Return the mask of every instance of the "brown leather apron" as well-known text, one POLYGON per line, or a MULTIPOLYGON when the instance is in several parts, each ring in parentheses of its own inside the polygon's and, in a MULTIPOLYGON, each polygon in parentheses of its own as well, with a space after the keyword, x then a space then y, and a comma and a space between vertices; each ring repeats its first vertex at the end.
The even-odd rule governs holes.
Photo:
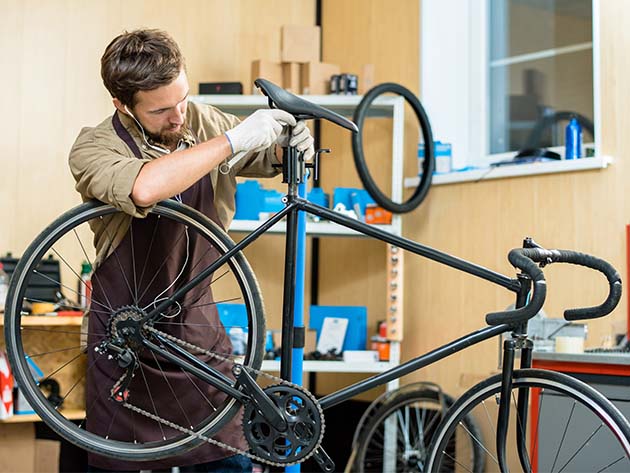
MULTIPOLYGON (((217 258, 217 253, 209 248, 208 242, 190 229, 186 235, 182 225, 151 214, 143 219, 134 218, 124 239, 96 270, 93 276, 93 300, 108 305, 114 309, 133 304, 139 298, 139 307, 149 306, 157 299, 166 297, 217 258), (177 277, 177 283, 163 293, 177 277)), ((97 353, 93 349, 107 332, 111 313, 93 302, 89 318, 87 390, 87 430, 117 440, 145 442, 175 437, 177 433, 165 425, 133 412, 110 399, 110 390, 123 373, 117 362, 97 353)), ((225 399, 225 395, 150 352, 143 350, 139 353, 140 365, 129 387, 129 403, 184 427, 195 426, 225 399)), ((231 353, 232 347, 218 316, 208 284, 196 286, 185 296, 181 313, 154 326, 176 337, 218 353, 231 353)), ((88 464, 99 468, 115 470, 159 469, 210 462, 233 454, 218 447, 206 443, 180 456, 149 462, 132 462, 88 453, 88 464)), ((183 203, 196 209, 221 226, 214 204, 213 189, 210 176, 206 175, 180 195, 183 203)), ((237 448, 246 449, 239 412, 214 438, 237 448)), ((136 157, 141 158, 140 150, 115 113, 112 120, 118 136, 130 147, 136 157)), ((229 364, 212 365, 232 378, 229 364)))

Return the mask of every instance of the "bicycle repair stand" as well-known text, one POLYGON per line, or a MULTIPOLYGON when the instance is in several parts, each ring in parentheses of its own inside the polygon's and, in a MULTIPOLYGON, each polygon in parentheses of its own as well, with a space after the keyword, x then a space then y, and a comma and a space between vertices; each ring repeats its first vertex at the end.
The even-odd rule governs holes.
MULTIPOLYGON (((286 257, 289 262, 287 271, 284 276, 284 297, 280 373, 281 377, 301 386, 303 382, 303 363, 305 336, 304 317, 304 294, 306 263, 306 214, 302 212, 288 214, 287 219, 286 257), (297 218, 297 231, 294 223, 297 218)), ((315 180, 318 176, 320 153, 330 153, 330 149, 320 149, 316 152, 312 163, 305 163, 301 154, 293 147, 283 148, 283 163, 275 166, 282 168, 283 183, 289 183, 287 195, 282 200, 285 205, 296 197, 306 199, 306 183, 309 173, 307 168, 313 168, 315 180)), ((332 465, 330 458, 318 447, 319 452, 313 456, 318 463, 324 462, 332 465)), ((298 473, 302 470, 300 464, 286 467, 285 472, 298 473)))

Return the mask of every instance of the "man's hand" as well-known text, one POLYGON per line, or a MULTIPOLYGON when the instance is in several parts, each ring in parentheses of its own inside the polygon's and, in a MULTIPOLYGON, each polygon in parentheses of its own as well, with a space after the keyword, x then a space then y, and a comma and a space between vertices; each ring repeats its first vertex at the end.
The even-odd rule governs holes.
POLYGON ((276 143, 283 129, 283 125, 295 126, 296 122, 295 118, 287 112, 277 109, 260 109, 249 116, 238 125, 232 129, 227 131, 225 135, 230 143, 232 153, 235 154, 241 151, 260 151, 267 148, 276 143))
POLYGON ((292 146, 296 147, 299 152, 304 152, 304 160, 310 161, 314 155, 314 140, 304 120, 300 120, 292 129, 292 133, 289 140, 288 131, 286 127, 279 136, 277 143, 280 147, 292 146))

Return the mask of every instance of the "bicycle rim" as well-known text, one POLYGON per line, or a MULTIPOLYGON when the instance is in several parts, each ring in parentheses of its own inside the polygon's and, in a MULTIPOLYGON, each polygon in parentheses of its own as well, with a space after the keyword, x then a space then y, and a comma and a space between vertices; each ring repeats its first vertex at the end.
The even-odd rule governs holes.
MULTIPOLYGON (((17 384, 32 408, 48 425, 69 441, 92 452, 128 460, 154 460, 184 452, 202 442, 197 436, 172 429, 155 420, 145 418, 110 400, 113 381, 126 372, 115 360, 105 361, 97 354, 90 362, 87 353, 114 336, 111 321, 120 308, 111 305, 105 291, 103 299, 92 298, 89 315, 101 322, 90 321, 90 335, 77 325, 77 318, 69 317, 34 318, 25 312, 29 305, 39 301, 31 289, 44 279, 54 279, 40 271, 44 259, 50 254, 61 263, 61 281, 49 281, 60 285, 71 309, 81 310, 79 298, 81 260, 94 261, 91 226, 100 223, 124 225, 125 216, 111 206, 89 201, 64 214, 43 231, 24 253, 14 272, 9 290, 5 320, 5 336, 8 354, 17 384), (95 434, 81 413, 103 403, 112 412, 109 426, 95 434), (111 372, 111 383, 95 386, 90 407, 86 405, 86 380, 104 367, 111 372), (41 382, 53 378, 60 384, 59 397, 63 402, 60 408, 40 386, 41 382), (150 423, 151 434, 136 432, 137 421, 150 423), (79 342, 80 335, 89 335, 87 347, 79 342), (121 428, 130 432, 121 435, 121 428)), ((224 254, 234 245, 228 236, 212 222, 195 210, 174 201, 166 201, 157 205, 143 222, 155 229, 150 239, 144 238, 144 244, 133 244, 142 240, 130 226, 125 236, 131 243, 133 263, 117 258, 116 265, 129 290, 129 304, 148 312, 192 277, 205 269, 199 263, 204 251, 224 254), (160 231, 166 224, 179 238, 187 240, 185 254, 169 255, 157 250, 160 231), (179 270, 162 278, 166 259, 180 261, 175 266, 179 270), (187 253, 194 239, 199 251, 187 253)), ((189 334, 210 332, 226 338, 226 331, 239 336, 242 353, 235 354, 233 347, 223 339, 221 355, 258 370, 262 362, 264 331, 264 310, 257 283, 242 253, 237 253, 196 287, 194 296, 164 310, 162 318, 153 325, 155 329, 188 341, 189 334), (239 316, 225 326, 209 316, 205 323, 188 323, 188 313, 210 314, 220 303, 238 304, 239 316)), ((234 417, 240 406, 233 398, 211 397, 207 385, 148 350, 136 347, 139 363, 129 387, 129 402, 161 418, 210 437, 234 417), (172 381, 173 373, 185 381, 176 386, 172 381), (157 402, 157 391, 171 400, 157 402), (169 403, 170 409, 157 409, 169 403)), ((92 278, 93 290, 107 285, 105 281, 92 278)), ((110 230, 101 236, 115 241, 116 230, 110 230)), ((203 349, 213 352, 213 346, 201 345, 203 349)), ((206 357, 203 362, 213 365, 213 359, 206 357)))
MULTIPOLYGON (((630 426, 614 405, 599 393, 584 383, 563 374, 541 370, 528 369, 515 371, 512 391, 510 397, 510 418, 507 437, 506 458, 509 471, 582 472, 630 472, 630 426), (523 418, 517 415, 516 405, 519 392, 528 392, 529 398, 527 413, 523 418), (523 461, 519 457, 517 446, 519 433, 523 435, 523 461)), ((449 411, 435 435, 427 466, 429 472, 466 471, 459 462, 457 448, 449 450, 447 445, 456 445, 472 436, 460 423, 464 416, 474 416, 481 431, 474 439, 486 452, 485 472, 500 471, 496 446, 497 417, 500 398, 501 381, 499 375, 482 382, 463 395, 449 411)))
MULTIPOLYGON (((355 463, 355 470, 361 472, 423 472, 425 468, 429 447, 446 410, 453 404, 453 398, 432 389, 421 389, 417 391, 403 393, 390 399, 376 411, 366 426, 358 442, 359 446, 355 463)), ((470 440, 459 446, 460 455, 467 471, 478 473, 482 471, 484 453, 474 441, 470 440)), ((463 423, 470 432, 477 433, 477 428, 472 419, 466 416, 463 423)))

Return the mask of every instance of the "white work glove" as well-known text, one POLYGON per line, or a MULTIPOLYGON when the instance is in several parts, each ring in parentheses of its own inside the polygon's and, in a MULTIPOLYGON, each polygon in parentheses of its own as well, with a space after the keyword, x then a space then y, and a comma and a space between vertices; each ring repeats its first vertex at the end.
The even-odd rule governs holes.
POLYGON ((242 151, 261 151, 276 143, 279 136, 283 129, 283 125, 295 126, 296 122, 295 118, 287 112, 277 109, 261 109, 256 111, 231 130, 228 130, 225 134, 231 146, 233 155, 242 151))
POLYGON ((277 144, 282 147, 292 146, 297 148, 298 152, 304 152, 304 160, 310 161, 314 155, 314 140, 304 120, 300 120, 292 129, 291 137, 288 136, 288 127, 284 128, 278 139, 277 144))

